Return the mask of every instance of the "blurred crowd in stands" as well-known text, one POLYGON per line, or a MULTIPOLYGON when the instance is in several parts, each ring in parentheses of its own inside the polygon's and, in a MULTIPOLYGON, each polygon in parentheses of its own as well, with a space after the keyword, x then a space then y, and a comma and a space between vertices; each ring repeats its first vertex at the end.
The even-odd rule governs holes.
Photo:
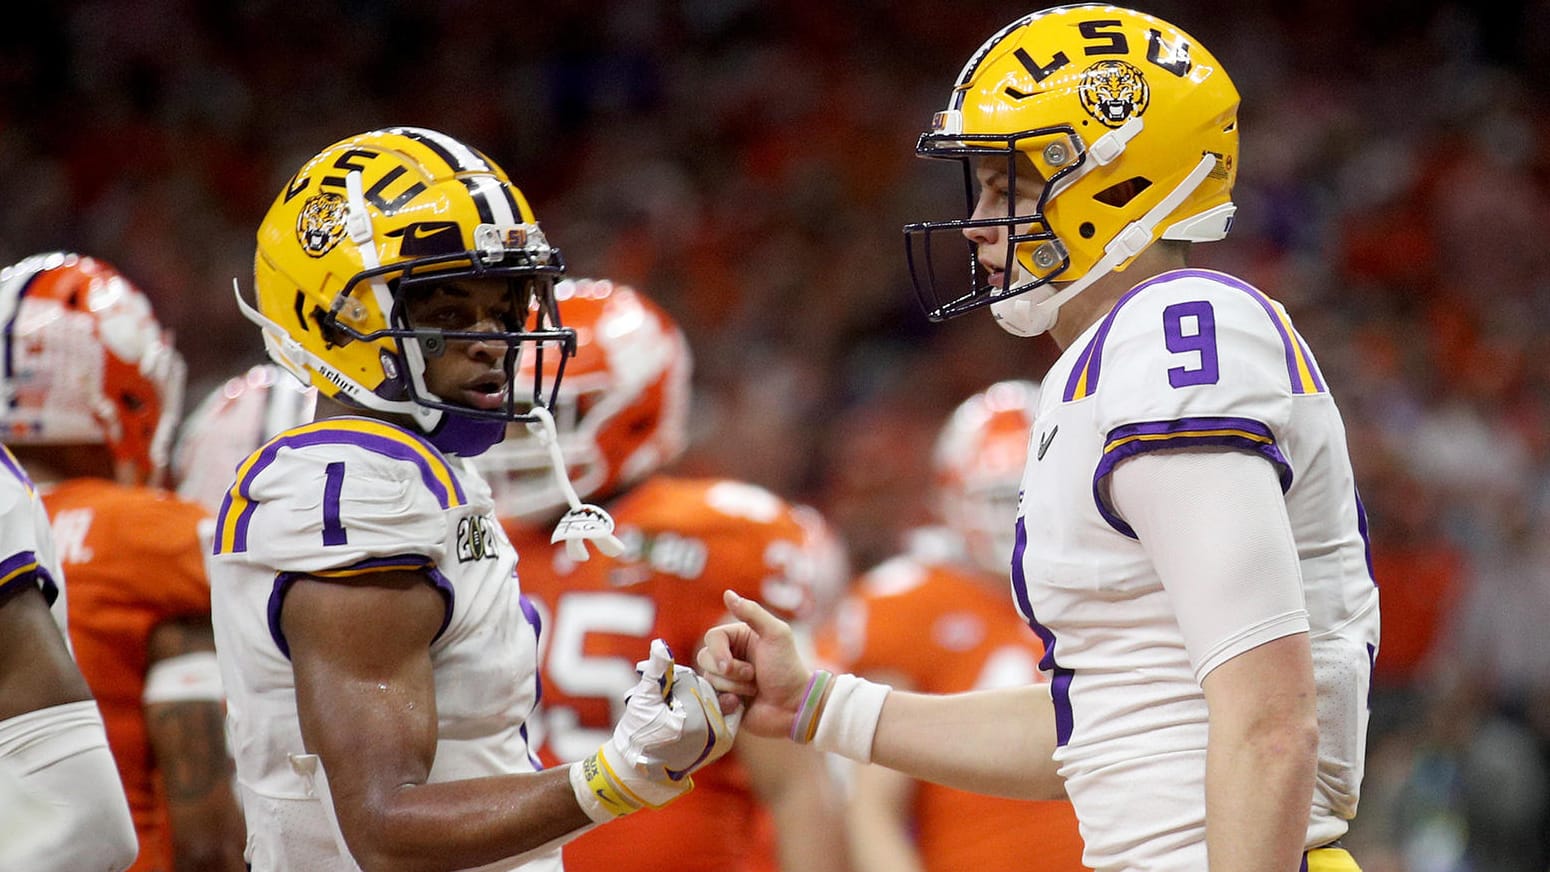
MULTIPOLYGON (((1003 335, 986 316, 929 325, 911 298, 900 226, 934 216, 961 184, 954 170, 914 159, 913 145, 971 50, 1030 6, 1005 0, 598 0, 284 3, 102 0, 19 5, 0 34, 0 261, 61 247, 104 256, 145 288, 190 364, 190 397, 262 358, 258 335, 231 303, 232 278, 250 282, 254 229, 286 172, 326 144, 359 131, 402 123, 436 128, 478 145, 509 170, 577 276, 609 277, 645 288, 683 323, 696 353, 697 407, 688 471, 731 474, 819 506, 845 532, 857 570, 896 549, 901 533, 926 519, 926 447, 948 410, 995 379, 1039 376, 1055 356, 1052 344, 1003 335)), ((1197 248, 1196 264, 1240 273, 1288 305, 1344 409, 1382 592, 1383 626, 1363 810, 1348 843, 1369 872, 1545 871, 1550 861, 1550 244, 1550 115, 1540 103, 1550 79, 1550 1, 1519 0, 1480 4, 1367 0, 1135 2, 1181 25, 1214 50, 1244 94, 1238 220, 1228 241, 1197 248)))

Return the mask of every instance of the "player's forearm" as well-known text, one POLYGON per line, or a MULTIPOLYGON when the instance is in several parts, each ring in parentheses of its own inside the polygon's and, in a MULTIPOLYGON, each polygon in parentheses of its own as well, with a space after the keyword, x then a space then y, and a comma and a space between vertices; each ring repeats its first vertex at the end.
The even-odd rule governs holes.
POLYGON ((868 765, 859 767, 852 774, 852 790, 846 816, 850 850, 856 872, 923 872, 920 856, 910 830, 917 781, 885 767, 868 765))
POLYGON ((152 702, 144 707, 147 732, 163 782, 173 843, 174 868, 179 872, 238 872, 246 868, 242 859, 244 837, 242 816, 234 794, 223 729, 224 711, 219 701, 152 702))
POLYGON ((859 816, 853 816, 849 842, 855 872, 923 872, 915 846, 906 833, 899 830, 897 826, 888 826, 874 820, 870 825, 859 816))
POLYGON ((1305 840, 1316 769, 1317 727, 1310 721, 1289 720, 1248 731, 1225 728, 1213 717, 1207 760, 1207 842, 1211 872, 1252 872, 1297 869, 1305 840))
POLYGON ((212 796, 196 800, 168 801, 168 814, 172 832, 173 868, 176 872, 243 872, 246 868, 243 858, 244 829, 240 811, 236 807, 230 782, 222 781, 225 797, 212 796))
POLYGON ((833 805, 794 795, 783 799, 771 809, 778 841, 777 850, 780 867, 784 872, 845 872, 847 851, 844 828, 834 825, 840 810, 833 805))
POLYGON ((413 870, 451 870, 475 867, 536 850, 574 834, 592 823, 578 804, 565 766, 540 772, 401 786, 377 801, 355 804, 336 790, 333 799, 347 843, 355 859, 366 872, 413 870))
POLYGON ((1052 758, 1055 745, 1054 713, 1048 689, 1041 685, 944 695, 894 691, 886 698, 872 748, 872 761, 920 779, 978 793, 1022 799, 1064 798, 1064 787, 1052 758))

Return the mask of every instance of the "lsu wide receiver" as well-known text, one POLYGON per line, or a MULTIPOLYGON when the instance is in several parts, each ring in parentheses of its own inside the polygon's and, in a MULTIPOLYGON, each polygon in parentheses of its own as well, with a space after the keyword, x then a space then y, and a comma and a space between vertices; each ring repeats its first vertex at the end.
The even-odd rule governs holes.
MULTIPOLYGON (((280 192, 259 228, 255 264, 256 307, 242 302, 243 313, 260 326, 272 360, 318 391, 316 420, 280 433, 243 461, 217 515, 212 579, 215 625, 253 869, 559 869, 557 843, 592 824, 673 799, 693 786, 690 774, 730 748, 731 732, 703 681, 654 644, 615 730, 594 753, 570 766, 540 772, 525 726, 538 697, 536 620, 515 578, 516 554, 497 521, 489 488, 468 461, 502 439, 512 421, 553 427, 547 408, 558 378, 518 380, 523 356, 565 361, 575 341, 557 318, 552 286, 564 267, 521 194, 494 162, 451 136, 419 128, 390 128, 341 140, 307 161, 280 192)), ((578 504, 556 536, 612 549, 606 513, 578 504)))

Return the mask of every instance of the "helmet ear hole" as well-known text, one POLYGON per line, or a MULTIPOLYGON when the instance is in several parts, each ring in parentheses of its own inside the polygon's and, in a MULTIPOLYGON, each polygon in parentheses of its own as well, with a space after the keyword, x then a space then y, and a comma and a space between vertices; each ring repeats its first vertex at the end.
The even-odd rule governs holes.
MULTIPOLYGON (((1118 208, 1123 207, 1151 186, 1152 182, 1144 177, 1133 177, 1117 183, 1095 194, 1093 198, 1106 205, 1118 208)), ((1087 234, 1083 233, 1085 239, 1091 237, 1087 234)))
POLYGON ((1090 239, 1095 235, 1096 231, 1095 226, 1090 222, 1083 222, 1079 228, 1079 233, 1083 239, 1090 239))

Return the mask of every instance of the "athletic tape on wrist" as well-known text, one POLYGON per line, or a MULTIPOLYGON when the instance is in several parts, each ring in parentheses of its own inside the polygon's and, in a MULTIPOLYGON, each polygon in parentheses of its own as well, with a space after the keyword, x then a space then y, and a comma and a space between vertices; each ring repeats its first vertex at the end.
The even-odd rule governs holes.
POLYGON ((568 774, 579 805, 594 822, 603 823, 644 808, 659 808, 694 787, 693 778, 686 778, 674 785, 670 796, 662 798, 660 802, 653 802, 633 790, 613 768, 604 749, 600 748, 598 752, 582 760, 572 764, 568 774))
POLYGON ((611 771, 604 755, 600 751, 571 765, 569 777, 579 805, 594 822, 606 822, 625 815, 644 807, 645 803, 628 790, 611 771))
POLYGON ((863 763, 871 763, 872 746, 884 702, 891 689, 888 685, 871 682, 853 675, 843 674, 833 677, 827 701, 818 713, 812 741, 815 748, 863 763))

